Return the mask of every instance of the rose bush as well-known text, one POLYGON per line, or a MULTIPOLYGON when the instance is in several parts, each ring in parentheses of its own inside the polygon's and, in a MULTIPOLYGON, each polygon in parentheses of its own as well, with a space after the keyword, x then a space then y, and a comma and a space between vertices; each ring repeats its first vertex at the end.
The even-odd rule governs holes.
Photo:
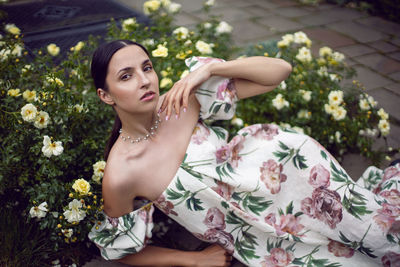
MULTIPOLYGON (((62 51, 55 42, 33 52, 26 51, 21 36, 23 32, 14 24, 2 24, 3 33, 0 37, 0 102, 0 144, 1 150, 0 196, 3 204, 1 208, 22 215, 21 221, 39 225, 40 231, 46 234, 55 252, 43 260, 48 263, 57 258, 61 264, 81 264, 94 255, 93 245, 87 240, 87 235, 92 226, 99 227, 102 216, 101 181, 106 163, 102 160, 105 143, 113 122, 113 114, 111 108, 101 103, 96 94, 90 74, 90 59, 94 49, 98 46, 99 38, 93 37, 79 42, 67 51, 62 51)), ((360 90, 357 81, 350 90, 342 90, 340 81, 350 69, 344 64, 342 55, 327 48, 322 49, 320 58, 313 58, 309 50, 311 42, 302 32, 284 36, 280 42, 268 47, 256 45, 248 55, 268 55, 282 57, 293 64, 293 74, 273 92, 239 102, 236 116, 233 120, 221 123, 233 133, 243 126, 254 123, 275 122, 281 126, 308 133, 322 143, 336 156, 354 149, 371 158, 377 158, 378 152, 370 149, 376 134, 387 135, 390 129, 388 114, 377 106, 375 101, 360 90)), ((173 24, 174 13, 178 13, 181 5, 165 0, 151 0, 144 3, 144 11, 152 21, 150 25, 140 24, 133 17, 122 21, 111 21, 106 40, 127 39, 137 41, 145 45, 152 56, 155 68, 160 77, 160 88, 163 93, 188 72, 183 60, 194 55, 199 55, 230 59, 238 50, 232 46, 230 25, 211 15, 192 29, 173 24)), ((312 197, 304 200, 304 212, 326 222, 332 228, 341 217, 341 207, 332 206, 326 215, 320 210, 324 196, 336 202, 336 195, 318 187, 312 197)), ((234 249, 231 235, 223 231, 223 225, 217 212, 211 210, 207 223, 220 225, 219 229, 213 227, 204 238, 208 240, 226 240, 225 248, 234 249)), ((218 151, 218 159, 225 162, 230 154, 230 163, 234 167, 241 162, 240 152, 242 139, 239 135, 230 145, 218 151)), ((266 164, 265 170, 261 170, 271 191, 279 191, 279 186, 286 178, 277 165, 266 164), (272 179, 278 179, 279 183, 272 183, 272 179)), ((261 138, 272 139, 278 132, 277 126, 265 124, 247 128, 249 133, 261 138)), ((322 185, 327 178, 322 168, 316 167, 309 181, 322 185)), ((282 253, 284 262, 290 262, 292 256, 286 252, 275 251, 265 262, 274 261, 282 253)), ((283 218, 280 227, 292 232, 296 223, 289 218, 283 218)), ((222 98, 233 98, 233 88, 225 86, 218 95, 222 98)), ((232 190, 221 185, 215 189, 219 194, 230 195, 232 190)), ((166 213, 176 214, 171 202, 163 202, 166 213)), ((209 11, 215 1, 209 0, 203 4, 205 13, 209 11)), ((196 128, 200 136, 207 134, 196 128)))

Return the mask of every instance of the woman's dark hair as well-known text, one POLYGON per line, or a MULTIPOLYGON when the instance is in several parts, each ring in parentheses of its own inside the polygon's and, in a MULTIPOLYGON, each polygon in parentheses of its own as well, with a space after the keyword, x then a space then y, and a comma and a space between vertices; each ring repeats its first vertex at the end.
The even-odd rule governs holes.
MULTIPOLYGON (((134 45, 139 46, 149 57, 149 53, 144 46, 136 42, 128 40, 116 40, 103 44, 97 48, 92 57, 91 68, 91 73, 94 83, 96 89, 101 88, 106 91, 108 91, 108 87, 106 83, 106 75, 107 77, 109 63, 113 55, 119 50, 127 46, 134 45)), ((104 152, 104 157, 107 161, 110 150, 117 139, 119 135, 119 130, 122 126, 121 121, 116 113, 114 124, 104 152)))

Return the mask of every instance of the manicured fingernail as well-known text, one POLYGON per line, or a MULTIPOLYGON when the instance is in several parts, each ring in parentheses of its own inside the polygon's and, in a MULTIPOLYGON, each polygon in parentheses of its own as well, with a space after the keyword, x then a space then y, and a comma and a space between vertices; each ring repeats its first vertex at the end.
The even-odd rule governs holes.
POLYGON ((165 120, 168 121, 169 120, 169 116, 166 116, 165 120))
POLYGON ((177 120, 179 117, 177 113, 175 117, 176 117, 177 120))
POLYGON ((161 108, 160 108, 157 113, 160 114, 161 112, 161 108))
POLYGON ((184 107, 183 110, 185 113, 187 111, 186 107, 184 107))

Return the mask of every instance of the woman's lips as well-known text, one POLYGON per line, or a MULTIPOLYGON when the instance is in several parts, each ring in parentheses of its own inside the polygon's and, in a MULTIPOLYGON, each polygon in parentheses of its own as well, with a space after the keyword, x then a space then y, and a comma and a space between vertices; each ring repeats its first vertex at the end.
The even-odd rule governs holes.
POLYGON ((142 96, 140 100, 143 101, 149 101, 153 99, 155 95, 155 93, 153 92, 148 92, 146 93, 142 96))

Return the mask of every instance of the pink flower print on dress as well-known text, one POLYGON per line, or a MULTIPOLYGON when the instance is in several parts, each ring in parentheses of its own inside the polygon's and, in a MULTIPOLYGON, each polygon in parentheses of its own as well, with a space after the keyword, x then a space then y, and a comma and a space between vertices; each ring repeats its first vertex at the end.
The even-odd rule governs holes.
POLYGON ((216 187, 212 187, 213 190, 217 193, 223 198, 228 201, 230 200, 233 193, 234 188, 231 186, 227 184, 220 181, 218 181, 216 187))
POLYGON ((194 57, 196 58, 198 62, 206 64, 212 62, 222 62, 225 61, 219 58, 205 57, 194 57))
POLYGON ((114 228, 118 227, 119 221, 119 219, 117 218, 107 217, 107 218, 109 222, 114 228))
POLYGON ((265 257, 265 261, 261 262, 261 266, 264 267, 283 267, 287 266, 293 261, 294 257, 293 253, 289 251, 285 251, 284 249, 280 248, 274 248, 270 250, 270 255, 265 257))
POLYGON ((265 140, 272 140, 275 136, 279 134, 279 127, 273 124, 256 124, 243 128, 240 132, 241 136, 245 133, 246 133, 256 138, 262 139, 265 140))
POLYGON ((225 218, 224 214, 217 208, 216 207, 208 209, 207 214, 203 222, 208 228, 210 228, 220 230, 224 230, 226 226, 225 222, 225 218))
POLYGON ((384 233, 399 233, 400 227, 400 221, 396 221, 396 217, 400 216, 400 208, 397 206, 387 203, 382 203, 382 208, 377 210, 378 214, 373 217, 375 221, 384 233))
POLYGON ((299 233, 304 229, 304 225, 300 224, 300 217, 296 217, 292 214, 288 214, 286 215, 281 215, 280 218, 280 224, 275 226, 276 231, 278 235, 283 235, 286 233, 288 233, 295 236, 303 236, 299 233))
POLYGON ((154 222, 153 221, 153 217, 151 216, 149 216, 148 210, 145 206, 145 208, 141 208, 138 212, 138 214, 139 218, 145 222, 146 224, 154 222))
POLYGON ((269 213, 264 219, 265 222, 270 225, 274 226, 276 223, 276 217, 274 213, 269 213))
POLYGON ((383 177, 382 182, 384 182, 392 178, 396 177, 400 177, 400 170, 396 167, 399 166, 400 166, 400 164, 398 164, 394 166, 391 166, 385 169, 383 177))
POLYGON ((170 214, 177 216, 179 215, 173 210, 174 206, 172 202, 170 201, 166 201, 166 200, 164 196, 165 195, 161 195, 155 202, 160 210, 167 215, 170 214))
POLYGON ((243 147, 244 136, 235 136, 228 144, 223 146, 216 151, 216 160, 217 164, 219 164, 227 161, 230 165, 234 168, 238 167, 238 163, 241 159, 241 157, 239 153, 243 147))
POLYGON ((210 131, 209 128, 205 127, 204 126, 200 121, 195 127, 193 131, 193 133, 191 137, 191 142, 192 142, 198 145, 202 144, 203 142, 207 140, 208 136, 210 135, 210 131))
POLYGON ((216 243, 223 247, 228 253, 233 254, 234 250, 234 240, 233 235, 225 231, 214 229, 208 229, 203 235, 199 234, 195 234, 196 237, 202 240, 207 242, 216 243))
POLYGON ((351 258, 354 254, 354 249, 351 248, 347 246, 342 243, 338 242, 334 240, 330 240, 329 244, 328 245, 328 251, 332 253, 337 257, 342 257, 351 258))
POLYGON ((385 267, 400 267, 400 254, 390 251, 389 250, 381 259, 382 265, 385 267))
POLYGON ((396 189, 392 189, 390 190, 386 190, 381 192, 379 195, 383 197, 391 204, 395 205, 400 206, 400 192, 396 189))
POLYGON ((260 179, 264 182, 265 186, 270 190, 272 194, 275 194, 279 192, 281 188, 281 183, 285 182, 287 178, 285 174, 282 173, 283 166, 282 164, 278 164, 272 159, 271 159, 266 162, 263 162, 263 164, 260 168, 261 175, 260 179))
POLYGON ((221 83, 218 85, 216 98, 219 100, 229 103, 233 104, 235 97, 236 99, 236 89, 235 89, 233 80, 226 79, 221 83))
POLYGON ((328 188, 330 184, 330 174, 328 170, 320 164, 317 164, 311 169, 309 178, 308 183, 314 187, 315 188, 321 187, 328 188))
POLYGON ((342 219, 342 206, 340 196, 337 192, 324 188, 315 188, 312 194, 312 198, 307 198, 301 201, 301 210, 310 217, 318 219, 326 224, 332 229, 336 228, 337 223, 339 223, 342 219))

